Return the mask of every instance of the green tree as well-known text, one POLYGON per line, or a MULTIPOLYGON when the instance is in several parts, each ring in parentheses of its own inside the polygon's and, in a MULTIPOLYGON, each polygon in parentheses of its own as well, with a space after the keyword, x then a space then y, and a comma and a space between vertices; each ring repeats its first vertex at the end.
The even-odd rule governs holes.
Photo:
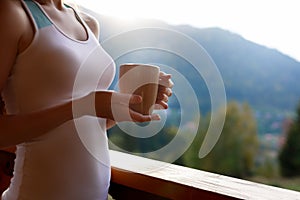
POLYGON ((279 154, 279 161, 282 175, 287 177, 298 176, 300 175, 300 102, 299 102, 296 113, 296 117, 287 135, 286 142, 279 154))
POLYGON ((243 106, 242 115, 242 119, 243 123, 241 128, 243 132, 242 137, 242 142, 243 140, 244 144, 242 147, 243 156, 244 162, 244 168, 245 166, 244 172, 248 175, 252 175, 254 170, 255 164, 255 158, 258 151, 259 145, 259 141, 257 135, 257 126, 255 118, 255 116, 253 115, 251 107, 246 103, 244 103, 243 106))
POLYGON ((213 172, 236 177, 243 177, 251 175, 254 167, 254 161, 258 147, 258 141, 256 127, 256 122, 252 113, 250 106, 247 104, 240 105, 236 102, 230 102, 227 106, 225 123, 220 137, 217 143, 213 149, 205 158, 201 159, 198 158, 198 153, 204 137, 210 117, 207 116, 200 128, 196 138, 190 149, 185 154, 181 160, 181 164, 195 168, 213 172))

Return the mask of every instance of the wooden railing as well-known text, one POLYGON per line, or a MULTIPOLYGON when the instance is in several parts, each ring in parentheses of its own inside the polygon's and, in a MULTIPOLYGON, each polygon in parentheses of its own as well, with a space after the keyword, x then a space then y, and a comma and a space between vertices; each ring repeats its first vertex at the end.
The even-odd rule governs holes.
MULTIPOLYGON (((166 163, 149 159, 136 156, 115 151, 110 151, 112 164, 112 172, 110 194, 117 200, 124 200, 128 199, 133 200, 164 200, 168 199, 183 200, 217 200, 242 199, 265 200, 300 200, 300 192, 293 191, 252 182, 216 174, 194 169, 166 163)), ((5 184, 3 177, 0 177, 1 181, 5 184)))
POLYGON ((110 194, 117 200, 129 199, 154 200, 168 199, 189 200, 207 200, 245 199, 264 200, 300 200, 300 193, 295 191, 275 187, 234 178, 198 170, 166 163, 123 153, 114 151, 110 151, 112 164, 112 174, 110 194))

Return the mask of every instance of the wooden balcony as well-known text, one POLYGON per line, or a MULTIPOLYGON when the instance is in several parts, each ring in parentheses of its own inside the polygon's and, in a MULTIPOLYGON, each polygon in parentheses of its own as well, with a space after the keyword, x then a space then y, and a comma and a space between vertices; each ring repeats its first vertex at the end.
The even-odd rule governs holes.
POLYGON ((130 199, 153 200, 171 199, 186 200, 196 200, 194 199, 213 200, 242 199, 267 200, 300 200, 300 192, 293 191, 252 182, 220 175, 198 170, 166 163, 145 158, 135 156, 115 151, 111 151, 112 171, 111 189, 110 192, 116 200, 130 199))

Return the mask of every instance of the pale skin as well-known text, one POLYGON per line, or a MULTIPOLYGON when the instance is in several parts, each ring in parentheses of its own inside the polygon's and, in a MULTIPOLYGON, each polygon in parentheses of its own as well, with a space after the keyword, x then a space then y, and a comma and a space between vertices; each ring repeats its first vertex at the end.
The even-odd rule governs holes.
MULTIPOLYGON (((9 76, 11 70, 18 55, 24 51, 30 44, 34 36, 34 30, 32 24, 21 5, 20 0, 0 0, 0 57, 0 92, 1 92, 9 76)), ((0 116, 0 149, 10 147, 25 142, 42 135, 68 121, 74 119, 72 111, 72 101, 53 107, 35 112, 22 115, 4 115, 0 116)), ((95 103, 96 117, 107 118, 107 127, 109 128, 115 124, 115 116, 112 115, 112 107, 116 106, 122 114, 123 111, 125 116, 131 116, 128 118, 122 118, 118 117, 118 121, 129 121, 144 122, 154 120, 159 120, 159 116, 155 114, 149 115, 145 115, 129 110, 130 115, 128 115, 128 108, 124 105, 129 101, 130 104, 136 104, 142 101, 141 96, 122 94, 115 91, 105 91, 103 92, 97 91, 92 93, 95 97, 95 103), (113 95, 117 99, 116 103, 111 104, 111 99, 113 95)), ((65 8, 63 0, 35 0, 41 4, 44 9, 54 22, 67 34, 71 37, 80 40, 87 40, 86 32, 82 25, 78 22, 74 16, 74 12, 69 8, 65 8)), ((171 75, 161 72, 160 77, 160 84, 157 100, 156 102, 159 108, 164 109, 168 107, 168 99, 172 94, 172 89, 173 84, 171 80, 171 75)), ((99 25, 95 19, 86 14, 80 13, 83 18, 98 39, 99 37, 99 25)), ((90 114, 88 113, 82 113, 82 116, 90 114)))

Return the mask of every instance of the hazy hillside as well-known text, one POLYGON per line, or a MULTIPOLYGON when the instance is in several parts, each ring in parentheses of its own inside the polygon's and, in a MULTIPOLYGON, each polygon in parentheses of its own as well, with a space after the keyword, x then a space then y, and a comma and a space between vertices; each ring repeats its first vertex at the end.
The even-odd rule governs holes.
MULTIPOLYGON (((144 27, 158 27, 172 29, 185 34, 192 38, 202 45, 212 58, 220 71, 225 84, 226 92, 228 100, 246 101, 256 110, 259 123, 264 123, 263 115, 265 111, 268 115, 277 114, 269 123, 273 123, 284 118, 286 112, 293 112, 300 98, 300 85, 297 83, 300 76, 300 63, 293 59, 276 50, 251 42, 236 34, 219 28, 208 28, 202 29, 193 27, 186 25, 176 26, 172 26, 159 21, 147 20, 129 22, 102 16, 92 13, 99 20, 101 27, 101 42, 114 35, 131 30, 144 27)), ((196 76, 189 63, 184 60, 165 53, 160 55, 155 52, 149 50, 147 51, 133 53, 126 58, 120 58, 119 62, 127 61, 148 62, 150 56, 153 62, 162 63, 167 63, 183 74, 188 78, 190 82, 194 87, 202 106, 202 110, 207 110, 210 105, 208 92, 204 82, 200 76, 196 76)), ((263 127, 263 131, 273 132, 273 131, 263 127)), ((161 36, 157 43, 162 42, 161 36)), ((137 38, 132 38, 133 43, 137 38)), ((266 125, 259 126, 270 126, 270 124, 266 125)))
POLYGON ((202 29, 197 29, 187 26, 181 26, 175 28, 196 39, 209 53, 219 68, 223 76, 227 90, 227 94, 229 98, 249 101, 254 107, 264 107, 268 106, 280 109, 295 109, 295 103, 300 99, 300 88, 297 83, 300 72, 300 63, 276 50, 267 48, 246 40, 238 35, 218 28, 202 29))

